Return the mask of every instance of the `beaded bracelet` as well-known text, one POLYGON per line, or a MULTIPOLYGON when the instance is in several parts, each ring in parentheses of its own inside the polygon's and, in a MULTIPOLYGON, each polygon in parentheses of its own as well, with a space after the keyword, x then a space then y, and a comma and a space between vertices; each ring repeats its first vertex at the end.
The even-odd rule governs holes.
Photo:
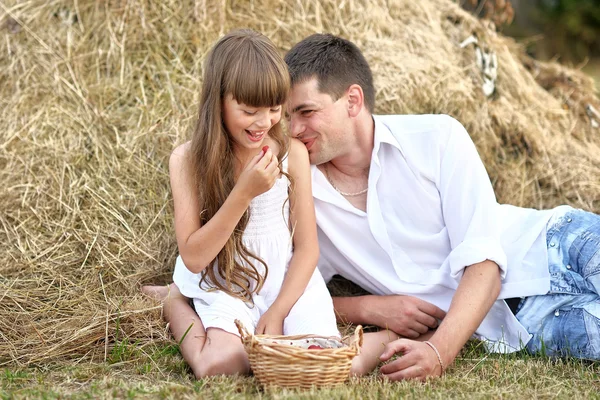
POLYGON ((441 372, 440 376, 443 375, 445 368, 439 352, 435 346, 430 342, 428 341, 424 341, 424 343, 431 347, 434 351, 435 352, 439 362, 441 368, 441 372))

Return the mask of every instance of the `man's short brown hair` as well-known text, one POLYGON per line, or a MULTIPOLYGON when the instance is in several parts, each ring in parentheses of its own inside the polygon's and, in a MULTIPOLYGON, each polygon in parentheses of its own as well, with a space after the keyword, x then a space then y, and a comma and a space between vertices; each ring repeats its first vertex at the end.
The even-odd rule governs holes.
POLYGON ((372 74, 369 65, 361 52, 355 44, 345 39, 329 34, 314 34, 299 42, 286 54, 285 59, 289 69, 293 85, 304 82, 315 77, 317 78, 319 91, 328 94, 335 100, 339 99, 352 84, 358 84, 362 88, 367 109, 372 113, 374 112, 375 98, 375 93, 372 74))

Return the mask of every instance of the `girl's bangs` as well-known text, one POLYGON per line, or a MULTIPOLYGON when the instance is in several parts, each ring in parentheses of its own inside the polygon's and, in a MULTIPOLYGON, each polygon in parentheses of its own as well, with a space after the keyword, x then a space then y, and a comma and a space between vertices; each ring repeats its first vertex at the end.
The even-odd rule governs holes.
POLYGON ((283 61, 274 57, 266 57, 255 52, 250 52, 238 58, 235 66, 231 68, 229 76, 225 76, 224 86, 224 94, 231 94, 238 103, 242 103, 252 107, 273 107, 281 105, 285 103, 288 97, 290 89, 290 79, 287 67, 283 61))

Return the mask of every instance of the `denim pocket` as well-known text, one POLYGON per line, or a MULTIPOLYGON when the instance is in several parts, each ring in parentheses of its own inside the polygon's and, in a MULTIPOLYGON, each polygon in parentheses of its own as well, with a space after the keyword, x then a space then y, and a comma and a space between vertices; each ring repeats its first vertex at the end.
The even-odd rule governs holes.
POLYGON ((567 212, 562 216, 558 218, 555 222, 547 227, 546 238, 546 242, 547 246, 550 246, 552 242, 556 243, 557 241, 561 241, 563 236, 566 231, 566 225, 571 223, 575 214, 579 211, 577 210, 567 212))
POLYGON ((600 273, 600 222, 592 226, 575 239, 569 249, 569 259, 572 264, 571 267, 585 279, 593 275, 600 273))
POLYGON ((598 335, 600 332, 597 317, 591 314, 584 308, 569 308, 571 309, 557 311, 556 314, 547 317, 544 321, 541 330, 535 334, 533 339, 527 346, 530 351, 534 352, 543 351, 547 356, 572 357, 591 359, 599 359, 600 355, 600 350, 598 347, 598 335))

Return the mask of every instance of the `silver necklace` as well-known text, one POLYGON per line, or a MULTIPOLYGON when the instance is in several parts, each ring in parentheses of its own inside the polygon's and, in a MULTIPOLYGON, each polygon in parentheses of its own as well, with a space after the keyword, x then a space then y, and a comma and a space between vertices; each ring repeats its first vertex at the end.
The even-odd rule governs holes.
POLYGON ((329 174, 328 165, 329 164, 325 164, 324 168, 327 179, 333 188, 339 193, 344 196, 352 197, 361 195, 367 192, 368 191, 368 187, 362 190, 357 192, 351 193, 344 192, 337 188, 333 182, 329 174))

